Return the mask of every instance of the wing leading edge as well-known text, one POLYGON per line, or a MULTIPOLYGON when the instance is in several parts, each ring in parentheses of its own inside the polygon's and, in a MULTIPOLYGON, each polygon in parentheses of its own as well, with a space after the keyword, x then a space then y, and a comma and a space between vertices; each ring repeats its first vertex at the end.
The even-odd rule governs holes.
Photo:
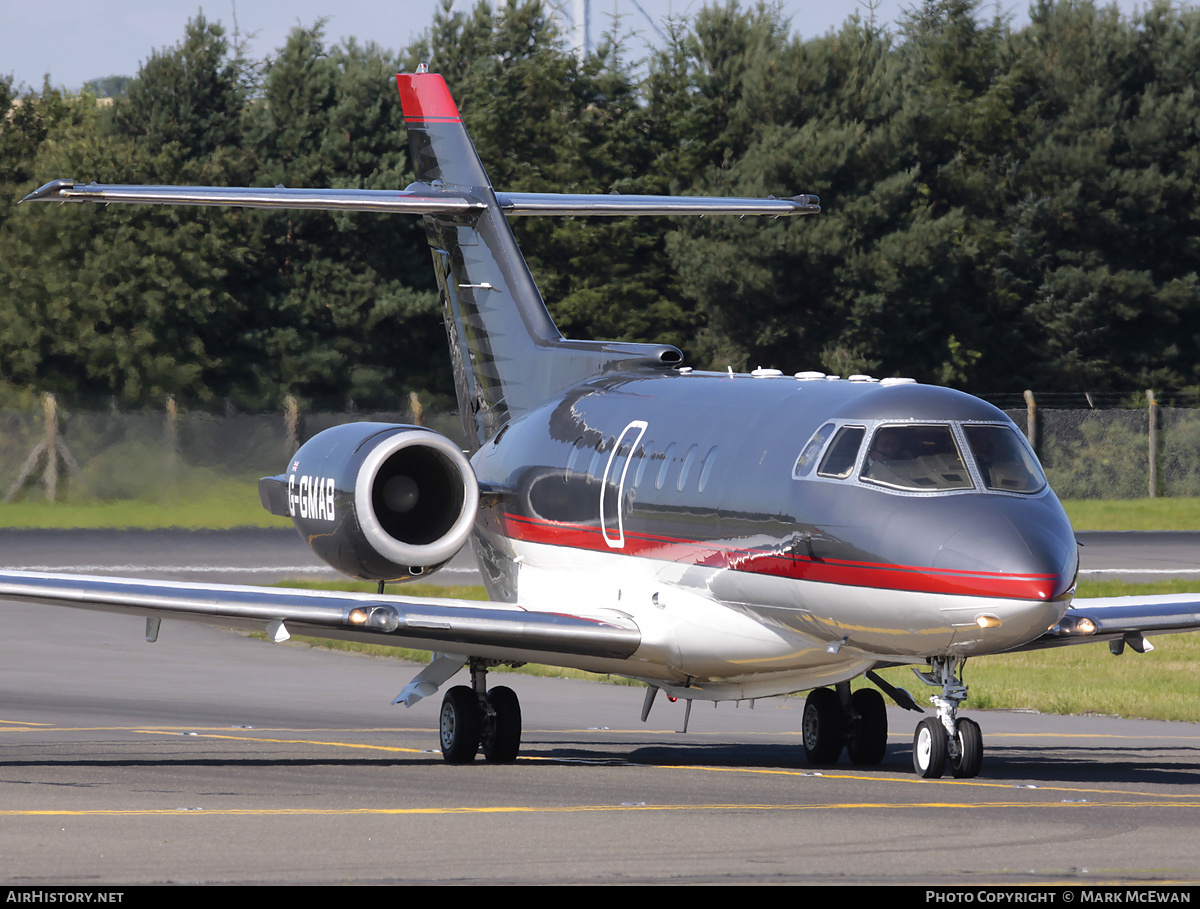
POLYGON ((1142 649, 1144 636, 1200 630, 1200 594, 1174 594, 1099 598, 1075 599, 1065 618, 1042 636, 1014 650, 1023 651, 1106 641, 1130 643, 1136 651, 1142 649))
POLYGON ((267 631, 275 641, 285 640, 291 632, 421 649, 446 650, 458 645, 487 650, 490 657, 523 662, 533 655, 625 659, 632 655, 642 642, 640 629, 628 616, 615 610, 586 615, 534 611, 516 604, 446 599, 226 585, 204 585, 181 582, 13 571, 0 572, 0 600, 195 621, 219 626, 267 631))

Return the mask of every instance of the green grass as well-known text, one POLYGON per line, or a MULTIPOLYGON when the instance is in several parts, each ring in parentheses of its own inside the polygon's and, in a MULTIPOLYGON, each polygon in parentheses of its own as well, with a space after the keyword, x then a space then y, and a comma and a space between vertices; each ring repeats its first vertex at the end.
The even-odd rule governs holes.
POLYGON ((1076 531, 1200 531, 1200 498, 1145 498, 1128 500, 1065 500, 1063 504, 1076 531))
POLYGON ((227 529, 237 527, 290 527, 291 520, 270 515, 260 504, 256 482, 221 479, 204 482, 201 489, 186 489, 175 495, 166 495, 156 500, 135 499, 109 501, 82 499, 60 502, 49 502, 33 493, 26 500, 10 503, 0 503, 0 527, 69 529, 82 528, 135 529, 156 529, 174 527, 189 529, 227 529))

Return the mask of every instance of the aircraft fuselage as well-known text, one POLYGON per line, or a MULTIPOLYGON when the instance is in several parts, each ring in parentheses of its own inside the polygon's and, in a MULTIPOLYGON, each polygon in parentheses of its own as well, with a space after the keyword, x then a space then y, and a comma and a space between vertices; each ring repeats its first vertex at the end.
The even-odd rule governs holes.
POLYGON ((969 457, 963 426, 1015 428, 1001 410, 948 388, 880 382, 716 374, 672 370, 617 373, 579 384, 515 421, 481 447, 472 462, 483 487, 507 490, 484 498, 475 541, 490 592, 495 599, 626 610, 644 631, 643 649, 623 667, 597 667, 704 689, 710 697, 755 696, 847 679, 878 662, 919 662, 932 655, 975 655, 1009 649, 1041 635, 1066 612, 1077 569, 1077 547, 1065 511, 1044 481, 1033 493, 989 489, 982 464, 969 457), (879 427, 957 439, 960 463, 947 488, 909 488, 924 476, 887 485, 867 477, 867 446, 879 427), (835 445, 816 434, 829 427, 861 429, 859 449, 842 476, 821 476, 814 460, 835 445), (804 468, 797 463, 816 435, 815 450, 804 468))

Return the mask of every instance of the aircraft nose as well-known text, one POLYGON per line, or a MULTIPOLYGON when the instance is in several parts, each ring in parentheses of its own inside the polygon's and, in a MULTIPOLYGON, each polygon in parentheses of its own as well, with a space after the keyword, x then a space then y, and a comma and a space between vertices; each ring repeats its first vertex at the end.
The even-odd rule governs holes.
POLYGON ((931 562, 935 569, 973 574, 980 584, 993 586, 995 595, 1042 600, 1054 599, 1067 591, 1075 582, 1078 566, 1078 548, 1070 524, 1057 500, 1023 500, 989 497, 997 500, 983 502, 963 515, 942 539, 931 562))

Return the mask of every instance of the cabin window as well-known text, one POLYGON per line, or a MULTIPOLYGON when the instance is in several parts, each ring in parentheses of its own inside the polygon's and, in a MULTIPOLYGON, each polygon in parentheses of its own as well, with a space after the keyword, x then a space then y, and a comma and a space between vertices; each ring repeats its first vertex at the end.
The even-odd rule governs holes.
POLYGON ((918 491, 936 491, 974 488, 949 425, 884 425, 875 430, 860 477, 865 481, 900 489, 918 491))
POLYGON ((689 447, 684 458, 679 477, 676 484, 677 491, 682 491, 687 483, 688 477, 695 460, 698 450, 698 446, 694 444, 689 447))
POLYGON ((585 446, 583 437, 579 436, 575 441, 571 452, 568 458, 563 478, 565 482, 569 482, 571 475, 576 469, 576 467, 585 446))
POLYGON ((844 479, 852 473, 865 432, 863 427, 842 426, 838 431, 830 445, 818 471, 818 476, 830 478, 844 479))
POLYGON ((604 455, 606 450, 602 442, 594 451, 589 464, 587 472, 591 477, 600 477, 605 460, 604 455))
POLYGON ((1029 452, 1012 427, 1000 425, 970 424, 963 426, 964 434, 984 485, 991 490, 1020 493, 1031 493, 1039 491, 1046 483, 1045 477, 1035 459, 1029 452))
POLYGON ((663 462, 660 468, 655 481, 655 488, 661 490, 664 484, 671 465, 676 447, 675 443, 671 442, 667 447, 662 456, 663 462))
POLYGON ((718 450, 717 446, 713 446, 706 455, 702 464, 698 487, 698 491, 703 493, 707 485, 712 472, 718 450))
POLYGON ((653 442, 640 446, 633 456, 639 461, 633 482, 633 487, 640 487, 646 471, 651 459, 650 452, 653 442))

